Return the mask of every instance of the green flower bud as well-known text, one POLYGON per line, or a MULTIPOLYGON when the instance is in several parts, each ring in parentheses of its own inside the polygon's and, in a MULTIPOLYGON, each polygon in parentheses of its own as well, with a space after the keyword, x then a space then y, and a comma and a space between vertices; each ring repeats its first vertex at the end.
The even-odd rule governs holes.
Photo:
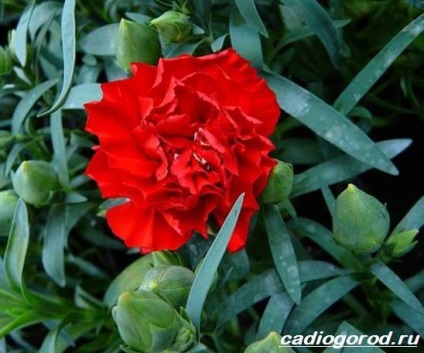
POLYGON ((172 347, 171 346, 172 351, 179 352, 185 352, 191 348, 197 339, 196 329, 193 324, 184 310, 182 310, 180 314, 180 327, 174 340, 172 347))
POLYGON ((168 43, 177 43, 182 41, 187 38, 190 34, 192 29, 192 25, 190 21, 189 16, 177 11, 171 10, 164 13, 159 17, 151 21, 150 24, 154 26, 157 30, 162 38, 168 43))
POLYGON ((194 278, 194 273, 190 270, 181 266, 163 265, 161 266, 153 267, 146 273, 140 286, 139 290, 151 291, 155 293, 163 299, 170 303, 175 309, 178 309, 185 306, 194 278))
POLYGON ((113 308, 112 313, 114 319, 118 327, 121 338, 130 349, 140 352, 159 353, 171 348, 173 344, 177 344, 176 339, 184 339, 180 335, 186 334, 187 323, 170 305, 152 292, 142 291, 125 292, 119 297, 117 306, 113 308))
POLYGON ((179 266, 184 264, 181 258, 177 252, 172 251, 168 251, 164 250, 166 251, 156 251, 151 253, 152 255, 153 263, 153 267, 161 265, 175 265, 179 266))
POLYGON ((244 352, 245 353, 294 353, 293 349, 289 347, 280 347, 281 343, 280 342, 280 336, 276 331, 271 331, 262 341, 255 342, 248 346, 244 352))
POLYGON ((9 53, 6 49, 1 46, 0 47, 0 75, 6 74, 11 72, 13 66, 12 59, 9 53))
POLYGON ((122 19, 119 28, 119 33, 116 58, 118 65, 125 70, 129 70, 130 64, 133 62, 142 62, 152 64, 156 64, 159 58, 161 51, 160 41, 156 33, 146 25, 122 19))
POLYGON ((267 185, 260 197, 260 201, 264 204, 272 204, 279 203, 288 199, 292 189, 294 175, 292 165, 285 163, 279 160, 278 163, 273 169, 269 177, 267 185))
POLYGON ((13 185, 16 192, 25 202, 36 206, 40 206, 46 204, 52 196, 53 192, 58 190, 60 187, 57 174, 53 167, 48 162, 35 160, 30 160, 22 162, 22 163, 17 170, 13 178, 13 185))
POLYGON ((420 232, 416 229, 411 229, 413 230, 404 231, 396 233, 390 236, 386 241, 384 245, 384 252, 391 257, 399 257, 405 254, 411 250, 417 243, 417 241, 414 241, 415 236, 420 232))
POLYGON ((0 192, 0 235, 9 235, 10 228, 14 214, 15 209, 19 198, 17 196, 13 190, 6 190, 0 192))
POLYGON ((360 190, 350 183, 349 186, 340 194, 336 200, 336 205, 333 220, 333 231, 334 237, 339 244, 357 253, 372 253, 379 249, 383 242, 388 232, 390 223, 389 215, 385 207, 375 198, 360 190))

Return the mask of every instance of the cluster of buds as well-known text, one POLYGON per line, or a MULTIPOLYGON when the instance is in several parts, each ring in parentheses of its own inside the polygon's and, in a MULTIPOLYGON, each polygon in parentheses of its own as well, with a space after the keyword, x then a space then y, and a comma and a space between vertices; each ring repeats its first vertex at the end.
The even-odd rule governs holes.
POLYGON ((415 246, 416 242, 414 238, 419 231, 415 229, 399 231, 394 233, 387 237, 390 225, 390 218, 385 206, 372 196, 358 189, 354 185, 350 184, 336 199, 336 205, 333 220, 333 235, 336 241, 342 246, 358 254, 371 254, 380 249, 379 253, 379 257, 386 260, 404 255, 408 252, 415 246))
POLYGON ((194 279, 194 273, 183 266, 168 264, 164 264, 161 260, 158 265, 147 270, 143 275, 141 284, 137 290, 125 292, 120 295, 116 305, 112 310, 113 317, 117 325, 121 337, 125 344, 122 348, 127 352, 137 353, 186 352, 190 351, 196 340, 196 330, 183 309, 186 303, 191 286, 194 279))

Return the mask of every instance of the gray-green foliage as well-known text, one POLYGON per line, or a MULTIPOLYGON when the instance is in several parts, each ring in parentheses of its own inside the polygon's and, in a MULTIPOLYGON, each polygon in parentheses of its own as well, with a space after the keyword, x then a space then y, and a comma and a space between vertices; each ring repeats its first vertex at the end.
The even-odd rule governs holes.
MULTIPOLYGON (((176 351, 228 353, 276 350, 278 333, 295 334, 312 329, 369 334, 379 327, 390 327, 397 334, 416 332, 424 335, 423 272, 419 265, 405 257, 419 241, 424 218, 424 198, 419 199, 398 224, 389 227, 387 209, 369 191, 359 199, 335 195, 349 183, 367 184, 360 174, 375 168, 379 173, 398 174, 397 162, 391 161, 415 142, 403 134, 382 142, 369 137, 380 126, 401 125, 424 117, 420 95, 424 88, 424 79, 416 73, 422 71, 424 18, 422 1, 346 1, 250 0, 214 1, 208 0, 88 1, 0 1, 0 19, 3 41, 0 47, 0 312, 0 350, 54 352, 77 349, 86 352, 133 352, 132 345, 160 352, 172 346, 176 351), (224 252, 240 214, 243 197, 238 200, 219 232, 211 221, 209 241, 197 236, 176 255, 164 252, 138 257, 113 238, 103 218, 104 210, 123 199, 103 201, 96 187, 83 175, 95 140, 83 131, 85 123, 84 103, 101 99, 100 83, 128 77, 129 64, 135 60, 155 65, 160 56, 168 58, 182 54, 205 55, 231 46, 251 62, 274 92, 283 115, 272 138, 276 148, 273 157, 293 165, 282 164, 284 177, 271 177, 271 185, 261 197, 264 204, 252 220, 247 249, 234 254, 224 252), (333 232, 324 225, 324 219, 304 219, 302 211, 308 208, 309 196, 319 199, 334 219, 333 232), (185 267, 183 286, 175 286, 175 277, 168 281, 164 269, 185 267), (37 332, 46 336, 33 337, 22 329, 37 324, 37 332), (164 14, 173 15, 166 27, 158 25, 164 14), (158 294, 134 294, 140 286, 158 294), (126 306, 136 305, 136 316, 126 306), (404 273, 418 272, 406 280, 404 273), (392 269, 391 260, 400 261, 392 269), (141 322, 138 330, 132 320, 141 322)), ((403 190, 389 189, 386 194, 403 194, 403 190)), ((389 204, 388 211, 398 206, 389 204)))

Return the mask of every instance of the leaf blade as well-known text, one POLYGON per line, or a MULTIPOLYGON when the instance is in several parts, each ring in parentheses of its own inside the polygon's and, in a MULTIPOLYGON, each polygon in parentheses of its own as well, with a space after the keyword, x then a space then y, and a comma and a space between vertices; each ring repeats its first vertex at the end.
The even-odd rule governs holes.
POLYGON ((396 35, 357 75, 339 96, 334 103, 333 106, 343 114, 348 114, 352 109, 389 67, 393 62, 412 42, 424 29, 424 13, 411 22, 396 35))
POLYGON ((25 203, 22 199, 19 199, 15 211, 10 230, 9 238, 8 240, 4 257, 4 271, 7 279, 11 287, 18 290, 23 291, 24 285, 22 276, 30 235, 29 229, 28 214, 25 203))
POLYGON ((276 270, 285 286, 286 290, 292 299, 296 304, 299 304, 301 300, 301 291, 299 273, 296 257, 292 243, 287 229, 277 206, 273 206, 268 209, 265 212, 264 218, 270 247, 276 270))
POLYGON ((237 222, 243 202, 244 194, 241 194, 233 206, 223 224, 216 238, 212 244, 205 257, 203 262, 199 268, 197 275, 196 275, 191 288, 187 302, 186 311, 195 326, 199 332, 200 324, 200 319, 203 306, 214 276, 230 239, 237 222))
POLYGON ((281 76, 272 75, 266 75, 266 81, 277 96, 277 100, 281 108, 317 134, 343 151, 356 159, 387 173, 396 175, 398 172, 395 166, 367 135, 348 119, 333 108, 311 93, 289 80, 281 76))
POLYGON ((52 113, 59 109, 66 99, 71 89, 75 69, 76 51, 76 33, 75 8, 76 0, 65 0, 63 10, 61 23, 62 29, 62 46, 64 69, 62 87, 58 97, 55 101, 50 109, 42 113, 38 114, 38 118, 52 113))

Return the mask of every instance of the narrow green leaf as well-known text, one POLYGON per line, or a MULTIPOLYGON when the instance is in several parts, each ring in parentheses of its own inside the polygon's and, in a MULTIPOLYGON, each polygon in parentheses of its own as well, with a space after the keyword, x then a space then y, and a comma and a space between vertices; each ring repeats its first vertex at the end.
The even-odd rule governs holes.
POLYGON ((335 259, 345 267, 353 269, 361 269, 362 265, 354 255, 348 250, 338 245, 335 241, 330 231, 319 223, 303 218, 292 219, 288 224, 288 228, 302 235, 306 236, 325 250, 335 259))
POLYGON ((403 231, 414 229, 420 229, 424 224, 424 195, 413 206, 399 223, 396 227, 392 233, 394 234, 403 231))
POLYGON ((241 14, 247 23, 258 32, 267 37, 268 37, 267 31, 262 21, 256 8, 254 0, 236 0, 236 4, 241 14))
POLYGON ((266 209, 264 213, 265 224, 270 247, 276 270, 280 277, 289 295, 296 304, 299 304, 301 300, 301 291, 299 274, 296 257, 288 231, 277 206, 273 206, 266 209))
MULTIPOLYGON (((249 308, 258 302, 279 292, 284 292, 285 288, 279 276, 275 270, 269 270, 251 278, 247 283, 238 288, 235 292, 228 296, 224 302, 215 308, 218 315, 218 325, 222 325, 236 316, 236 315, 249 308)), ((347 274, 346 270, 338 268, 330 264, 319 261, 298 261, 300 279, 302 283, 347 274)))
POLYGON ((357 281, 347 276, 342 276, 330 280, 313 291, 303 298, 302 303, 293 310, 288 319, 285 332, 292 332, 301 333, 330 306, 339 300, 359 284, 357 281))
MULTIPOLYGON (((369 165, 361 162, 349 156, 339 156, 306 170, 299 175, 303 178, 297 182, 295 178, 291 195, 293 197, 302 195, 320 189, 322 184, 331 185, 348 180, 372 168, 369 165)), ((394 139, 396 140, 383 141, 376 144, 386 156, 388 158, 393 158, 403 151, 410 145, 412 141, 408 139, 394 139)))
POLYGON ((43 341, 42 345, 39 350, 38 353, 48 353, 57 352, 56 345, 58 338, 58 336, 62 328, 62 325, 57 325, 54 329, 50 330, 48 334, 45 337, 43 341))
POLYGON ((294 304, 290 297, 285 292, 281 292, 275 294, 271 296, 263 313, 260 321, 259 326, 256 337, 256 340, 260 340, 266 337, 269 332, 273 331, 280 332, 283 330, 285 323, 294 304))
POLYGON ((350 83, 346 89, 339 96, 334 103, 334 107, 343 114, 348 114, 359 101, 370 89, 374 84, 384 73, 396 59, 412 42, 417 36, 421 34, 424 29, 424 13, 410 23, 397 34, 359 73, 350 83))
POLYGON ((57 111, 52 114, 50 118, 51 136, 53 148, 53 164, 56 168, 59 178, 60 182, 63 187, 67 187, 69 184, 69 177, 67 161, 65 142, 62 121, 62 113, 59 111, 57 111))
POLYGON ((46 318, 42 316, 41 317, 40 313, 33 311, 28 311, 17 317, 13 318, 5 325, 1 327, 0 328, 0 338, 4 337, 4 336, 13 331, 33 324, 41 322, 46 318))
POLYGON ((83 37, 80 42, 81 48, 86 54, 88 54, 103 56, 115 56, 116 52, 118 36, 119 28, 119 23, 114 23, 97 28, 83 37))
POLYGON ((341 38, 331 18, 325 9, 315 0, 284 0, 284 3, 302 14, 302 17, 307 25, 318 37, 326 49, 335 67, 340 66, 340 56, 342 43, 341 38))
POLYGON ((54 204, 50 210, 47 219, 44 242, 42 250, 42 262, 46 272, 59 286, 64 287, 66 283, 64 264, 64 250, 67 236, 65 224, 65 206, 62 204, 54 204))
POLYGON ((34 8, 35 4, 35 0, 33 0, 29 6, 25 10, 21 16, 17 25, 14 43, 15 50, 16 56, 18 60, 22 67, 25 67, 27 60, 27 37, 29 22, 31 18, 34 8))
POLYGON ((28 215, 25 203, 21 198, 17 204, 11 226, 11 228, 4 257, 4 271, 7 279, 11 287, 18 290, 23 291, 24 287, 22 276, 29 240, 30 233, 29 230, 28 215))
POLYGON ((388 267, 383 263, 377 260, 370 268, 372 273, 388 288, 405 303, 418 312, 424 315, 424 308, 420 302, 402 280, 388 267))
MULTIPOLYGON (((308 37, 312 36, 315 34, 306 24, 305 26, 296 27, 288 31, 281 39, 276 48, 278 50, 282 49, 283 47, 287 45, 308 37)), ((350 23, 350 20, 340 20, 338 21, 332 21, 335 28, 341 28, 345 26, 350 23)))
POLYGON ((62 7, 59 2, 52 1, 48 1, 39 4, 35 7, 29 23, 28 31, 30 35, 30 38, 34 40, 37 32, 40 28, 46 25, 50 25, 53 18, 61 13, 62 7))
POLYGON ((416 310, 409 305, 404 302, 399 300, 396 300, 391 303, 391 307, 395 315, 397 316, 404 322, 414 330, 422 337, 424 337, 424 314, 416 310))
POLYGON ((323 183, 322 183, 321 187, 321 191, 322 193, 326 204, 331 216, 333 216, 335 208, 336 203, 335 198, 330 189, 329 186, 323 183))
MULTIPOLYGON (((347 337, 355 335, 355 336, 360 337, 364 333, 347 323, 349 322, 344 321, 337 329, 335 336, 342 335, 347 337)), ((360 353, 384 353, 384 351, 377 347, 365 346, 360 349, 360 353)), ((358 347, 348 347, 347 345, 343 347, 345 348, 341 348, 343 353, 347 353, 349 352, 354 353, 358 352, 358 347)), ((330 346, 323 351, 323 353, 341 353, 340 348, 335 348, 334 346, 330 346)))
POLYGON ((65 0, 63 10, 61 23, 62 37, 62 46, 64 67, 62 88, 58 97, 51 108, 44 112, 38 115, 39 117, 47 115, 52 113, 59 109, 66 99, 70 91, 72 84, 75 67, 76 53, 76 34, 75 11, 75 6, 76 0, 65 0))
POLYGON ((72 87, 72 88, 67 98, 62 107, 62 109, 84 109, 84 104, 94 101, 99 101, 102 97, 102 92, 100 86, 100 84, 96 83, 87 83, 72 87))
POLYGON ((35 104, 42 95, 57 83, 57 80, 50 80, 40 84, 28 91, 18 104, 13 114, 12 119, 11 130, 14 134, 18 133, 25 119, 35 104))
POLYGON ((227 33, 223 35, 214 40, 211 44, 211 48, 213 52, 217 52, 221 50, 222 50, 225 40, 228 36, 228 33, 227 33))
POLYGON ((215 274, 227 247, 237 222, 240 213, 244 198, 244 194, 241 194, 231 209, 215 239, 207 253, 196 275, 188 297, 186 308, 187 313, 195 326, 199 333, 201 315, 204 304, 215 274))
POLYGON ((241 56, 250 61, 253 66, 259 69, 263 67, 263 60, 262 49, 259 34, 257 31, 246 23, 238 11, 233 11, 230 18, 230 35, 232 47, 238 52, 241 56))
POLYGON ((282 109, 308 127, 317 134, 340 149, 358 160, 390 174, 399 174, 396 168, 392 163, 373 141, 352 122, 333 108, 311 93, 287 79, 281 76, 271 76, 267 75, 266 79, 269 85, 276 95, 278 103, 282 109))

